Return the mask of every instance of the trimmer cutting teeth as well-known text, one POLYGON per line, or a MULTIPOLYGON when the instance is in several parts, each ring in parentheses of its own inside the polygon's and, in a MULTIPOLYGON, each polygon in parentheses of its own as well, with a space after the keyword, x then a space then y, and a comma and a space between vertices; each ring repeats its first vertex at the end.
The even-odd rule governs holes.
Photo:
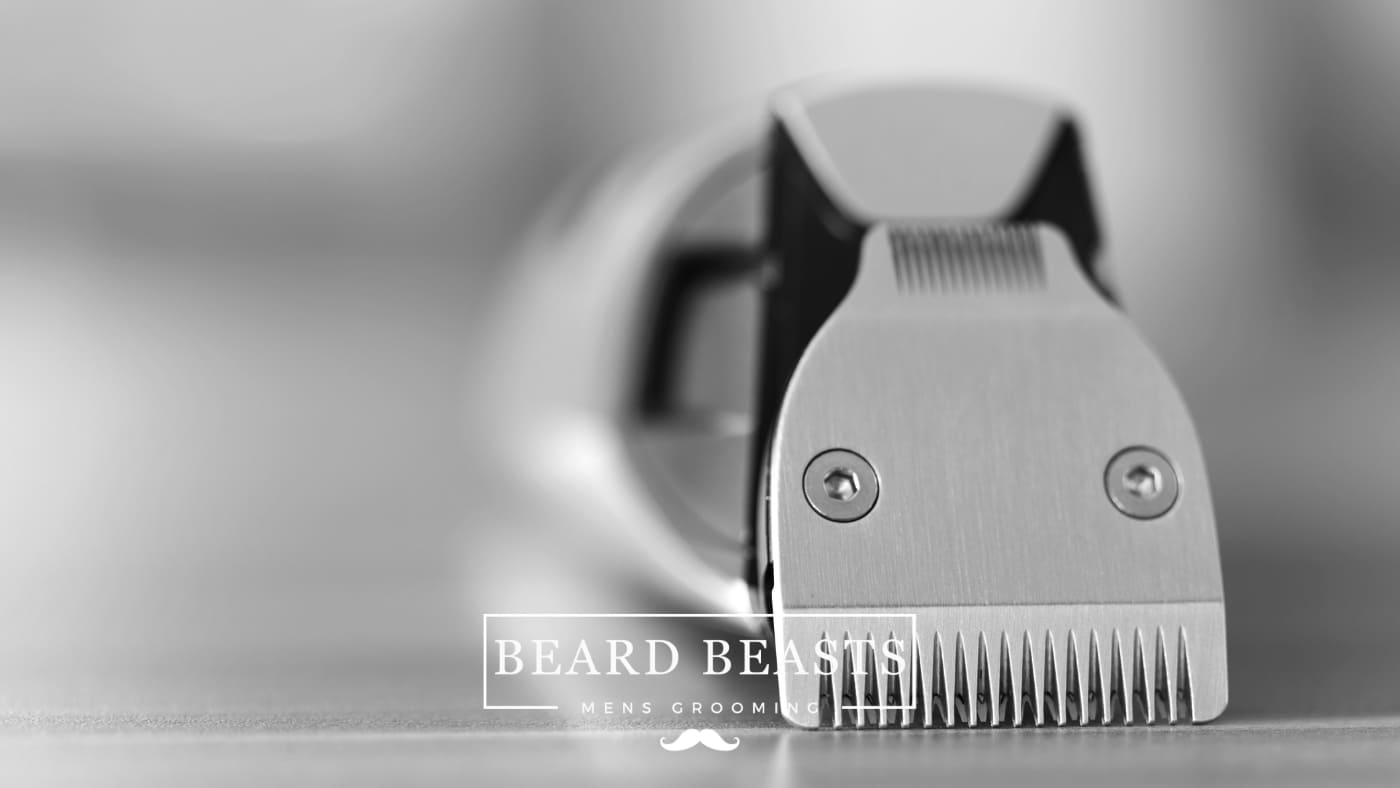
MULTIPOLYGON (((1192 677, 1223 658, 1223 654, 1188 643, 1188 630, 1206 644, 1224 637, 1218 612, 1205 605, 1160 606, 1159 625, 1113 627, 1076 624, 1087 612, 1043 608, 928 611, 898 624, 898 616, 855 616, 833 610, 826 619, 809 614, 781 620, 779 639, 838 656, 827 669, 790 670, 782 674, 783 707, 792 721, 805 726, 843 728, 890 727, 910 728, 1136 724, 1145 725, 1204 721, 1217 716, 1221 708, 1200 706, 1220 696, 1224 688, 1208 684, 1198 688, 1192 677), (990 618, 1036 620, 1036 628, 1012 631, 1007 628, 976 629, 990 618), (832 620, 892 625, 875 631, 823 630, 832 620), (938 629, 958 620, 975 623, 971 630, 938 629), (1063 623, 1060 629, 1046 629, 1043 622, 1063 623)), ((1120 615, 1150 616, 1152 611, 1121 606, 1120 615)))

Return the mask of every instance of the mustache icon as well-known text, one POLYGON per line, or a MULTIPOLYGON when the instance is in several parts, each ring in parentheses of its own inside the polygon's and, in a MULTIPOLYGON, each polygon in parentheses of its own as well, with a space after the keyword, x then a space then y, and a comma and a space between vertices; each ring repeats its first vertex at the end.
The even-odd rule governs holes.
POLYGON ((740 743, 740 739, 736 736, 732 742, 727 741, 713 729, 707 729, 699 730, 692 728, 684 731, 677 735, 673 741, 667 742, 663 735, 659 741, 662 748, 672 752, 688 750, 700 743, 712 750, 726 752, 736 749, 740 743))

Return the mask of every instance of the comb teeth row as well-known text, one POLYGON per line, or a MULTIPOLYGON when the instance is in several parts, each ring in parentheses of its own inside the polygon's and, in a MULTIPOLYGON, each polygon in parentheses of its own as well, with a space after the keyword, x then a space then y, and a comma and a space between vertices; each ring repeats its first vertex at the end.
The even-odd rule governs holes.
POLYGON ((807 727, 994 727, 1053 725, 1166 724, 1203 721, 1217 717, 1227 701, 1224 607, 1219 602, 1094 605, 969 606, 919 609, 909 613, 808 612, 775 616, 776 636, 799 654, 828 653, 820 669, 799 673, 793 665, 780 666, 781 701, 788 720, 807 727))
POLYGON ((1045 273, 1037 236, 1030 227, 1009 225, 936 228, 922 227, 894 227, 889 233, 897 289, 903 292, 992 292, 1038 290, 1045 286, 1045 273))
POLYGON ((866 633, 863 639, 848 632, 832 640, 842 652, 841 667, 819 686, 820 725, 834 727, 956 727, 1174 723, 1191 720, 1191 686, 1186 634, 1183 630, 1170 636, 1159 629, 1154 633, 1135 630, 1125 640, 1116 629, 1101 639, 1098 632, 1088 632, 1087 643, 1073 631, 1057 639, 1053 633, 1020 633, 1020 637, 976 633, 972 639, 960 632, 946 640, 939 634, 918 641, 909 670, 900 671, 898 662, 876 646, 888 640, 898 642, 895 633, 866 633))

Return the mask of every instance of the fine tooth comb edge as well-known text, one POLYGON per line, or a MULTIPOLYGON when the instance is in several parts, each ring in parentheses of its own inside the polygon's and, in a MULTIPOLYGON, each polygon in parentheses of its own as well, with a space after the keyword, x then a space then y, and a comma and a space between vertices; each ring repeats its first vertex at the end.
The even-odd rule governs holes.
POLYGON ((799 653, 815 653, 821 641, 831 644, 827 651, 840 656, 836 669, 826 672, 807 665, 805 674, 781 674, 784 715, 802 727, 866 728, 989 727, 1182 724, 1205 722, 1219 715, 1224 701, 1222 686, 1197 690, 1192 675, 1225 670, 1223 609, 1216 603, 1175 604, 1111 606, 1094 611, 1100 623, 1086 623, 1088 612, 1066 605, 992 609, 957 608, 920 611, 906 627, 895 623, 902 615, 863 614, 837 610, 776 618, 778 639, 795 644, 799 653), (883 658, 886 643, 913 644, 902 662, 883 658), (1027 622, 1027 628, 980 628, 988 622, 1027 622), (831 637, 826 629, 832 620, 848 622, 831 637), (1188 644, 1188 631, 1193 640, 1212 644, 1208 649, 1188 644))

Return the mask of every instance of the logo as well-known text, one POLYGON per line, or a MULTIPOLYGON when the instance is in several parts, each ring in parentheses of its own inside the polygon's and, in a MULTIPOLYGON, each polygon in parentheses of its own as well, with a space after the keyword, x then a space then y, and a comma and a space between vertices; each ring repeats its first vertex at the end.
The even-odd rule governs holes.
POLYGON ((845 631, 833 637, 777 637, 775 632, 792 632, 790 620, 816 614, 788 614, 774 623, 772 614, 523 613, 482 615, 482 705, 487 710, 543 711, 572 722, 614 724, 621 719, 646 718, 649 726, 683 731, 672 740, 661 739, 662 748, 676 752, 702 744, 715 751, 731 751, 739 740, 728 741, 714 729, 770 725, 783 719, 826 713, 867 713, 885 703, 898 704, 889 698, 779 695, 781 676, 839 676, 843 668, 858 685, 876 667, 901 675, 908 668, 916 634, 911 616, 850 611, 851 631, 891 633, 858 640, 845 631))
POLYGON ((711 750, 723 752, 728 752, 737 748, 741 742, 737 736, 731 741, 726 741, 717 731, 710 729, 699 730, 690 728, 677 735, 673 741, 667 742, 664 736, 659 741, 662 748, 672 752, 677 752, 691 749, 698 745, 702 745, 711 750))

